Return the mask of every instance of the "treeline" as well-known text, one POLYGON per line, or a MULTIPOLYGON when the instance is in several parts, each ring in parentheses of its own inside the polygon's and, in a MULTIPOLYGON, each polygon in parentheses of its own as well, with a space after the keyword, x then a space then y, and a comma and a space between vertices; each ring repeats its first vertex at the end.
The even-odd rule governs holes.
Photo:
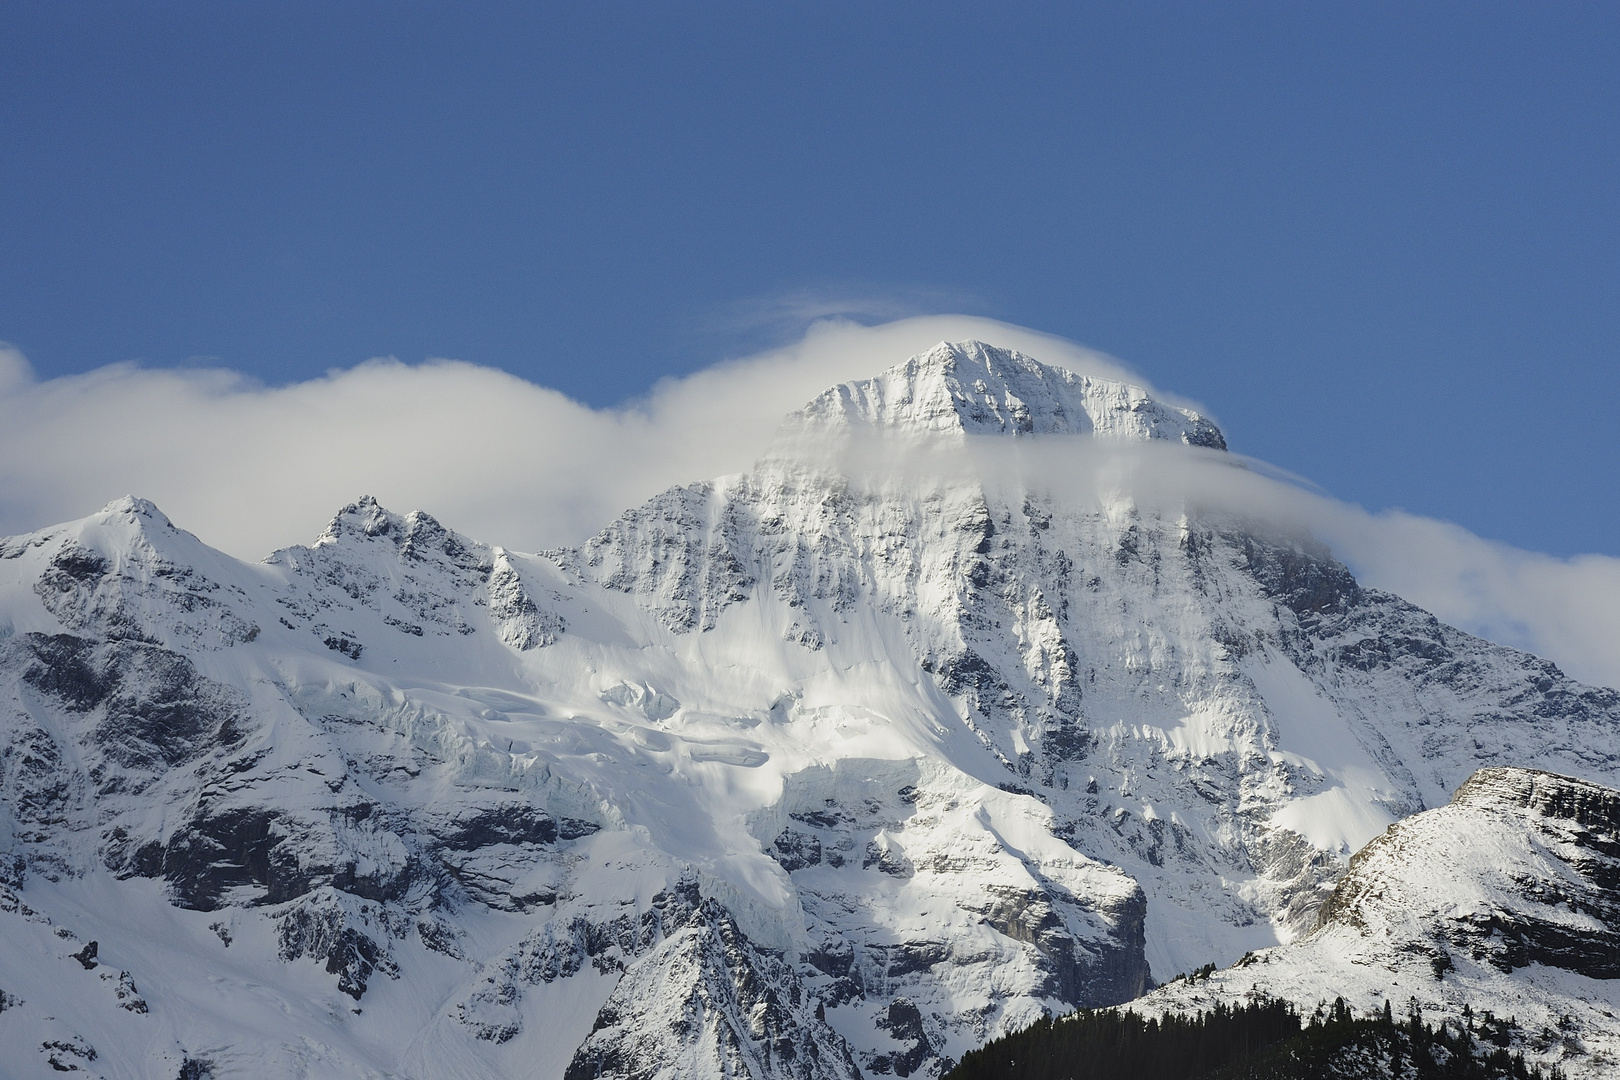
POLYGON ((1237 1006, 1218 1004, 1211 1011, 1145 1018, 1128 1009, 1086 1010, 1058 1019, 1047 1018, 965 1055, 946 1080, 1386 1080, 1564 1080, 1561 1070, 1528 1065, 1512 1045, 1519 1033, 1514 1023, 1464 1009, 1463 1018, 1429 1025, 1415 1009, 1397 1021, 1387 1001, 1382 1012, 1359 1017, 1340 999, 1303 1020, 1289 1003, 1266 998, 1237 1006))
POLYGON ((1273 1046, 1300 1036, 1302 1021, 1289 1004, 1268 999, 1233 1007, 1223 1004, 1191 1016, 1175 1014, 1145 1018, 1130 1010, 1084 1010, 1058 1019, 1044 1018, 1030 1027, 967 1053, 949 1076, 950 1080, 1182 1080, 1201 1076, 1255 1056, 1273 1046))
POLYGON ((1381 1014, 1356 1018, 1340 998, 1329 1008, 1319 1008, 1295 1039, 1274 1045, 1252 1059, 1209 1072, 1209 1080, 1456 1080, 1566 1080, 1560 1068, 1526 1064, 1522 1052, 1511 1047, 1524 1036, 1513 1019, 1500 1020, 1489 1012, 1478 1014, 1464 1004, 1461 1019, 1443 1020, 1432 1026, 1423 1020, 1414 1003, 1405 1018, 1397 1021, 1387 1000, 1381 1014))

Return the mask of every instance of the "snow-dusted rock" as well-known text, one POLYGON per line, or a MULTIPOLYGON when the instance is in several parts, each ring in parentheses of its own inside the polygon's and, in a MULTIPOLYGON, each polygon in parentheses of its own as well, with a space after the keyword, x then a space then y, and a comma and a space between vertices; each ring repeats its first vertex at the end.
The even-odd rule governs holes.
POLYGON ((230 561, 174 526, 153 504, 143 499, 127 498, 114 501, 90 519, 33 536, 0 542, 0 559, 22 559, 39 568, 31 587, 43 606, 64 629, 108 639, 141 641, 178 647, 217 649, 252 640, 260 630, 244 613, 244 593, 221 583, 219 569, 230 561))
MULTIPOLYGON (((654 901, 655 920, 640 919, 639 935, 619 935, 614 959, 624 965, 623 974, 597 1016, 592 1033, 576 1051, 565 1075, 568 1080, 594 1080, 598 1077, 665 1078, 720 1076, 852 1080, 860 1075, 843 1040, 827 1027, 821 1003, 804 995, 796 964, 752 944, 717 900, 702 897, 695 881, 689 876, 654 901)), ((575 954, 591 952, 591 929, 574 922, 575 954)), ((570 961, 566 956, 554 969, 560 974, 570 961)), ((591 959, 600 965, 605 952, 596 952, 591 959)))
POLYGON ((1222 434, 1212 422, 1196 412, 1158 402, 1140 388, 1109 380, 1096 379, 1044 364, 1022 354, 972 341, 942 344, 877 377, 832 388, 788 419, 788 430, 824 435, 872 429, 912 436, 1025 435, 1049 434, 1092 435, 1115 439, 1169 439, 1193 446, 1227 449, 1222 434))
POLYGON ((1305 1011, 1341 995, 1357 1011, 1377 1010, 1386 998, 1404 1011, 1416 1005, 1430 1020, 1461 1017, 1464 1006, 1511 1021, 1512 1046, 1530 1058, 1558 1064, 1570 1076, 1609 1076, 1620 1064, 1620 1029, 1614 1022, 1620 1000, 1620 790, 1536 770, 1494 767, 1479 770, 1458 789, 1451 803, 1396 823, 1356 854, 1322 911, 1321 927, 1297 942, 1247 956, 1239 965, 1211 976, 1173 982, 1136 1006, 1145 1009, 1194 1008, 1259 993, 1296 1001, 1305 1011))
POLYGON ((1450 805, 1396 824, 1356 854, 1322 913, 1324 924, 1350 926, 1371 937, 1425 939, 1435 947, 1430 965, 1443 975, 1457 950, 1503 973, 1533 965, 1563 969, 1598 980, 1620 979, 1620 791, 1545 772, 1499 767, 1480 770, 1459 788, 1450 805), (1447 874, 1434 874, 1435 865, 1446 866, 1447 874))

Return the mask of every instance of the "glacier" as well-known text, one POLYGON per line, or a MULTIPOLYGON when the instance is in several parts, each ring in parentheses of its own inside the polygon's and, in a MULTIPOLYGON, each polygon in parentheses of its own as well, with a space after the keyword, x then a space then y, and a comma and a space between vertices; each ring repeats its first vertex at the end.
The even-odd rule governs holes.
POLYGON ((1336 915, 1353 853, 1438 809, 1479 768, 1520 765, 1612 787, 1620 780, 1620 693, 1573 682, 1548 661, 1467 635, 1395 596, 1365 587, 1311 536, 1182 490, 1149 494, 1141 478, 1180 468, 1243 470, 1211 419, 1131 387, 973 341, 942 344, 871 379, 833 387, 785 420, 778 440, 750 471, 674 488, 623 514, 580 547, 525 554, 468 539, 421 512, 396 514, 367 497, 341 509, 317 540, 250 565, 211 549, 140 498, 124 498, 83 520, 0 541, 0 1051, 21 1069, 114 1076, 939 1077, 961 1053, 1043 1014, 1136 999, 1177 973, 1315 941, 1336 915), (1082 484, 1053 463, 1084 462, 1082 484))

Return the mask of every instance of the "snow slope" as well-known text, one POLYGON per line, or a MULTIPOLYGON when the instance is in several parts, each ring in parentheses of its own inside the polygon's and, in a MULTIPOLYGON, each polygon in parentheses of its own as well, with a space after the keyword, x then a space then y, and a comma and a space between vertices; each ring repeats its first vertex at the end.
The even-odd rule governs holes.
POLYGON ((1176 980, 1136 1005, 1139 1010, 1195 1009, 1257 993, 1293 1000, 1306 1011, 1340 996, 1360 1014, 1379 1010, 1388 999, 1399 1013, 1417 1008, 1430 1021, 1461 1018, 1464 1007, 1514 1021, 1510 1047, 1579 1077, 1611 1076, 1620 1065, 1620 876, 1620 790, 1534 770, 1494 767, 1478 771, 1459 788, 1451 803, 1394 824, 1355 856, 1324 909, 1321 927, 1300 941, 1247 956, 1240 964, 1202 979, 1176 980))
POLYGON ((1292 939, 1313 926, 1352 852, 1393 822, 1437 805, 1478 766, 1510 762, 1613 784, 1620 755, 1620 694, 1576 685, 1544 661, 1464 635, 1394 597, 1365 589, 1311 540, 1135 495, 1114 481, 1085 499, 1036 475, 972 468, 984 448, 1151 447, 1161 458, 1225 456, 1213 423, 1144 394, 971 341, 942 345, 871 380, 833 388, 786 421, 781 443, 750 472, 673 489, 626 513, 579 549, 525 555, 472 542, 421 513, 399 516, 366 499, 344 508, 317 541, 248 566, 209 549, 142 500, 124 499, 85 520, 0 542, 0 771, 7 877, 0 903, 0 1047, 45 1076, 51 1058, 110 1076, 255 1075, 840 1077, 938 1074, 966 1049, 1048 1011, 1133 999, 1160 977, 1292 939), (96 940, 95 968, 72 958, 96 940))

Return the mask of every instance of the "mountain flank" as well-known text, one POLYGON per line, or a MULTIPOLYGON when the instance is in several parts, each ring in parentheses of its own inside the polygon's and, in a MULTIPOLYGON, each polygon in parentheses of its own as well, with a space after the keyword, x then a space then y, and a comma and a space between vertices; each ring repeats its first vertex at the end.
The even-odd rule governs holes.
POLYGON ((1467 635, 1390 594, 1366 588, 1315 539, 1191 499, 1136 491, 1132 479, 1185 468, 1241 468, 1215 424, 1196 410, 979 342, 948 343, 807 402, 753 469, 657 494, 576 548, 527 554, 467 538, 424 512, 396 513, 365 497, 341 509, 316 540, 248 565, 211 549, 139 498, 0 544, 0 1052, 38 1075, 219 1076, 939 1078, 980 1045, 1051 1016, 1131 1002, 1143 1017, 1239 1006, 1251 990, 1310 1011, 1341 994, 1356 1018, 1409 997, 1518 1017, 1528 1060, 1599 1074, 1613 1026, 1609 790, 1620 782, 1620 693, 1573 682, 1548 661, 1467 635), (1177 972, 1237 963, 1219 974, 1157 986, 1177 972), (1326 995, 1312 969, 1350 980, 1326 995), (1539 1004, 1504 1009, 1505 986, 1539 1004))

